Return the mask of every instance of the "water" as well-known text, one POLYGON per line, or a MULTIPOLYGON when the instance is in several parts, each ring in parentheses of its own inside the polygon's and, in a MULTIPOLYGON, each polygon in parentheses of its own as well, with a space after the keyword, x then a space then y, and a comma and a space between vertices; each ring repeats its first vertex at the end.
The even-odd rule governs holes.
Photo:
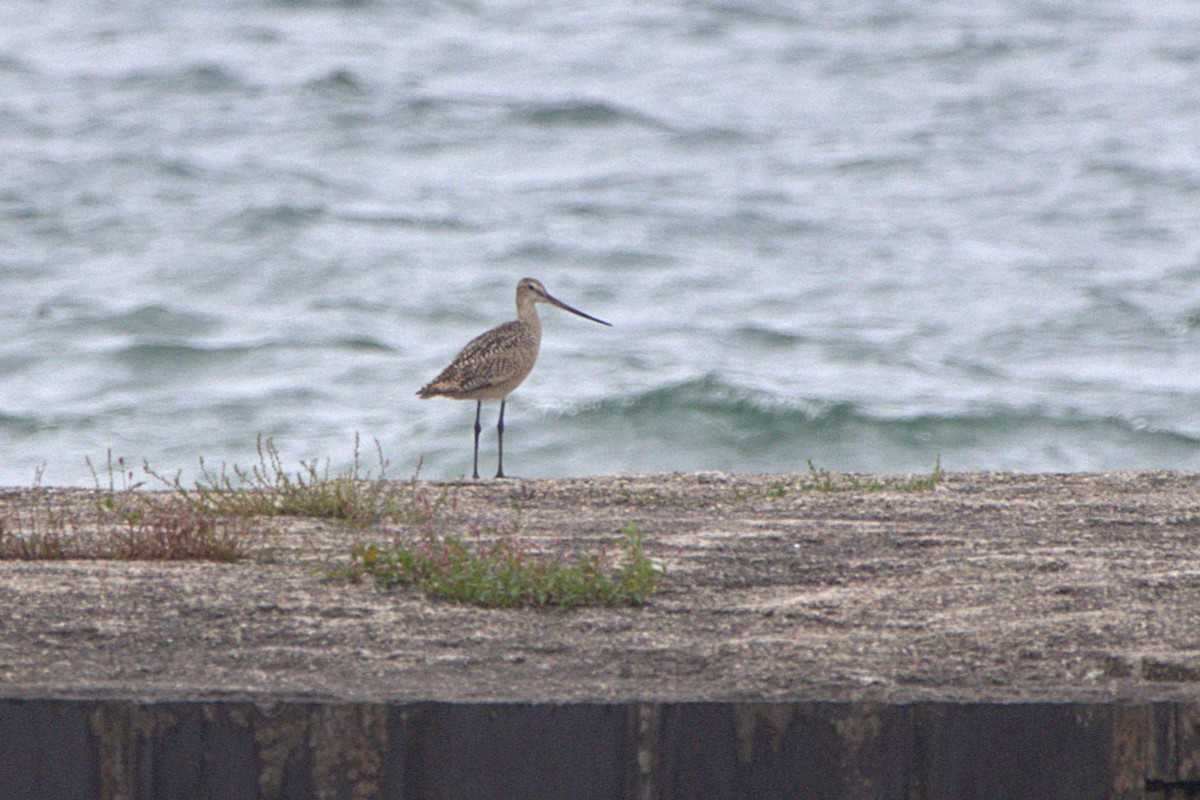
MULTIPOLYGON (((1193 2, 1095 3, 460 2, 16 3, 0 9, 0 484, 92 484, 87 458, 194 473, 198 462, 251 464, 257 435, 273 436, 286 458, 349 460, 355 434, 380 441, 395 477, 469 474, 473 405, 413 396, 472 335, 512 317, 515 281, 530 274, 567 302, 616 324, 610 330, 543 306, 544 344, 537 369, 508 405, 507 471, 528 477, 660 470, 782 471, 819 467, 872 471, 973 470, 1200 469, 1200 11, 1193 2)), ((485 414, 484 469, 494 465, 494 406, 485 414)))

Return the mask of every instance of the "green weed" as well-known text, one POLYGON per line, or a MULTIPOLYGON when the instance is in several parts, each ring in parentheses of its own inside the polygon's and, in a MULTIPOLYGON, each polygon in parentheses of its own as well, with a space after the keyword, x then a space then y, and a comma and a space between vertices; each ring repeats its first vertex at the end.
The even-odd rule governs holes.
POLYGON ((815 466, 811 460, 808 461, 809 472, 805 479, 800 481, 797 488, 825 492, 917 491, 933 489, 941 482, 944 476, 939 455, 936 459, 933 471, 927 475, 902 477, 867 478, 851 473, 834 473, 829 470, 815 466))
POLYGON ((635 526, 628 525, 621 529, 625 538, 623 558, 613 566, 604 552, 567 558, 537 555, 514 536, 503 536, 488 541, 426 531, 412 541, 398 541, 390 547, 368 544, 354 547, 349 565, 333 570, 331 574, 356 580, 368 575, 382 586, 410 585, 433 597, 487 607, 551 607, 564 609, 587 605, 641 605, 660 587, 664 572, 644 555, 644 537, 635 526))

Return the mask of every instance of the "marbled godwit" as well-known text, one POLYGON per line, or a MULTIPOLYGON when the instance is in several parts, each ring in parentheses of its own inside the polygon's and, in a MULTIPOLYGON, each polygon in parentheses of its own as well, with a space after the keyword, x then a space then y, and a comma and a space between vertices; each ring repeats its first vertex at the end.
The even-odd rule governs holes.
POLYGON ((540 347, 541 327, 535 306, 539 303, 547 303, 584 318, 608 326, 612 325, 571 307, 550 295, 539 280, 524 277, 518 282, 516 292, 517 320, 504 323, 472 339, 440 374, 416 393, 422 399, 438 396, 461 400, 476 400, 477 406, 474 434, 473 478, 478 479, 478 451, 481 428, 480 419, 482 402, 500 400, 498 427, 498 463, 497 478, 504 478, 502 448, 506 397, 522 383, 534 367, 540 347))

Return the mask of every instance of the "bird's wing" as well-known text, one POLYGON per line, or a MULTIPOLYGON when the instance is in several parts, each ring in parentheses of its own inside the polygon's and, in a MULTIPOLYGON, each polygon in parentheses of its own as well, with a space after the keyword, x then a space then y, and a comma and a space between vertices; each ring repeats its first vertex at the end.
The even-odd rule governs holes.
POLYGON ((523 326, 514 321, 500 325, 476 337, 467 343, 447 367, 422 390, 447 391, 462 393, 477 391, 502 382, 510 375, 517 354, 526 344, 524 340, 527 334, 523 326))

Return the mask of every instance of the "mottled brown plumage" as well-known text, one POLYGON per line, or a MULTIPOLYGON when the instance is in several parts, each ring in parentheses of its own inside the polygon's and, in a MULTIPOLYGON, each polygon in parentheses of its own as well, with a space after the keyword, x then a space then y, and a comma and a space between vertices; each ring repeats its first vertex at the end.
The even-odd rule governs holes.
POLYGON ((502 463, 503 421, 506 397, 521 384, 532 370, 540 350, 541 326, 536 310, 536 303, 544 302, 603 325, 610 324, 579 311, 549 295, 539 280, 523 277, 516 289, 517 320, 502 324, 471 340, 440 374, 416 393, 422 399, 439 396, 462 400, 475 400, 477 405, 473 478, 478 478, 478 445, 482 402, 499 400, 501 404, 498 426, 498 469, 496 477, 504 477, 502 463))
POLYGON ((519 385, 529 374, 535 362, 540 346, 540 322, 535 314, 529 321, 517 320, 500 325, 471 340, 439 375, 417 393, 422 398, 445 396, 453 399, 496 400, 502 399, 519 385))

